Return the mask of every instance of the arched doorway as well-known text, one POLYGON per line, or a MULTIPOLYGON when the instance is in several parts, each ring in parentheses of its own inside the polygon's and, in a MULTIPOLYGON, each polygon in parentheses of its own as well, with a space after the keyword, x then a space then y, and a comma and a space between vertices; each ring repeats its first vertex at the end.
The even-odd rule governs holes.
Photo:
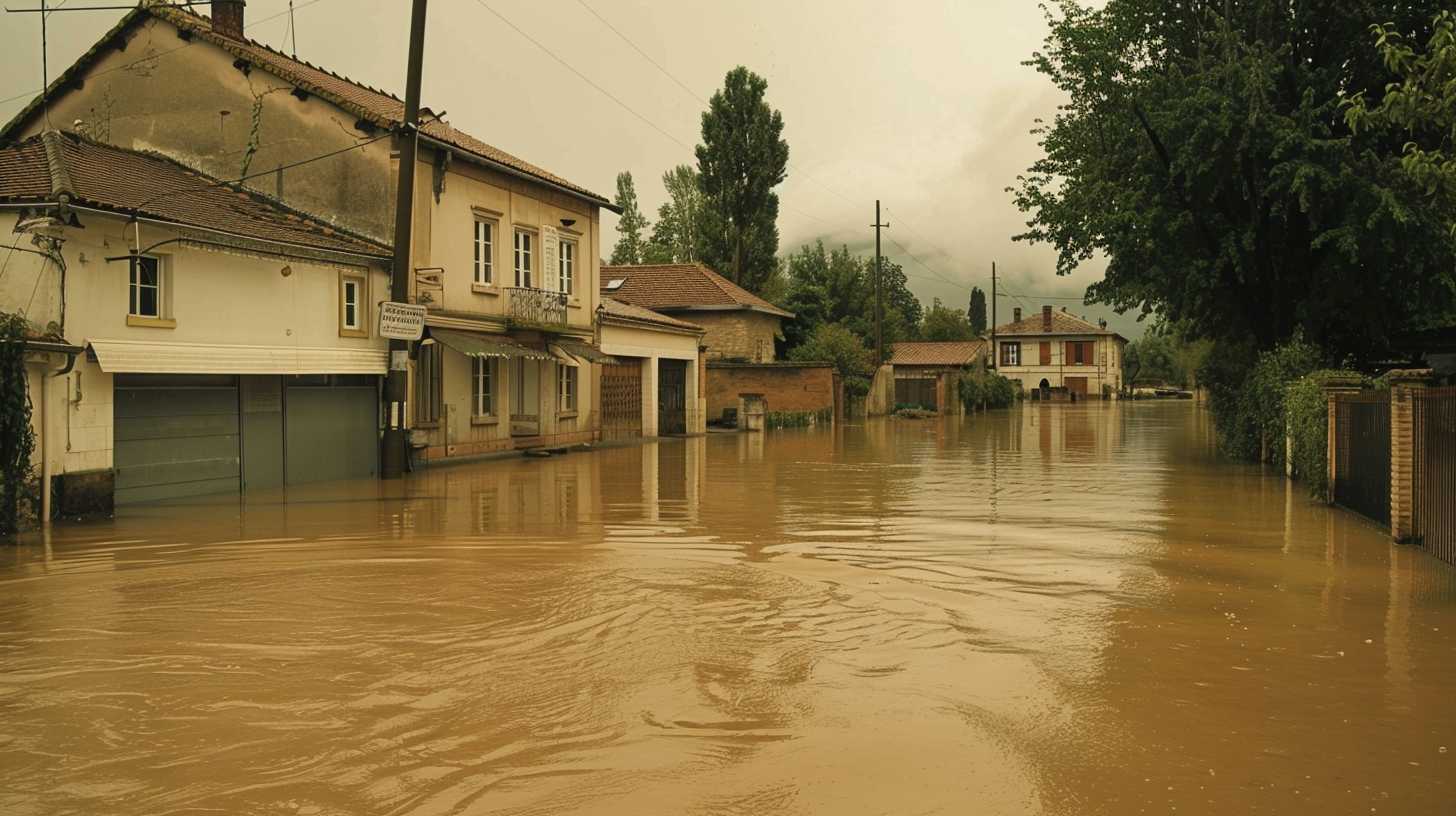
POLYGON ((1051 387, 1048 379, 1043 378, 1040 383, 1038 389, 1040 393, 1040 397, 1042 400, 1046 400, 1050 399, 1050 389, 1051 387))

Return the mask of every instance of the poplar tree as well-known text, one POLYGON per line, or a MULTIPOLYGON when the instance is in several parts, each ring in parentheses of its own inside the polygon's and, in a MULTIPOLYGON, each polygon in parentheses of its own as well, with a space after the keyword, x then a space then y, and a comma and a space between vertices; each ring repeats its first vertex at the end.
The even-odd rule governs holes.
POLYGON ((648 223, 640 210, 631 172, 622 172, 617 175, 617 190, 614 203, 621 211, 617 227, 619 238, 611 253, 610 263, 616 265, 645 263, 646 247, 644 236, 648 223))

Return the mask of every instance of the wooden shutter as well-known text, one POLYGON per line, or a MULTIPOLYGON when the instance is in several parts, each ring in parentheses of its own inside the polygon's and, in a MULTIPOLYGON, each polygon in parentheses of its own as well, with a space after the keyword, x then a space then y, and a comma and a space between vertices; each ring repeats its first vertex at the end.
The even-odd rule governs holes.
POLYGON ((1039 361, 1040 365, 1045 366, 1051 365, 1052 349, 1052 344, 1048 341, 1044 341, 1040 343, 1040 352, 1039 361))

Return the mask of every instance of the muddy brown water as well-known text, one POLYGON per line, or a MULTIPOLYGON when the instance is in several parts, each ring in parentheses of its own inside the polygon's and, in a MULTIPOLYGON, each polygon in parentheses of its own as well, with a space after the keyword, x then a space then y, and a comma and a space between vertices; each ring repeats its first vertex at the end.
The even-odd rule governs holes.
POLYGON ((69 527, 0 551, 0 814, 1281 814, 1456 813, 1456 571, 1261 470, 1216 459, 1207 415, 1187 403, 1037 406, 959 421, 885 421, 835 430, 716 436, 551 458, 443 468, 397 484, 334 484, 277 495, 125 510, 114 522, 69 527))

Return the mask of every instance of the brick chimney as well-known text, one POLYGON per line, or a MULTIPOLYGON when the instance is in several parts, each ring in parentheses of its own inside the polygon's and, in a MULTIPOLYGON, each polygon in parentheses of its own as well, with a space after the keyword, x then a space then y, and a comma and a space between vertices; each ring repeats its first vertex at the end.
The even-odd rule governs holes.
POLYGON ((1050 305, 1043 305, 1042 314, 1043 331, 1048 332, 1052 331, 1052 323, 1053 307, 1050 305))
POLYGON ((1022 311, 1020 307, 1015 307, 1013 310, 1013 322, 1020 322, 1022 318, 1022 311))
POLYGON ((217 33, 235 39, 242 39, 243 35, 246 0, 215 0, 212 4, 212 29, 217 33))

